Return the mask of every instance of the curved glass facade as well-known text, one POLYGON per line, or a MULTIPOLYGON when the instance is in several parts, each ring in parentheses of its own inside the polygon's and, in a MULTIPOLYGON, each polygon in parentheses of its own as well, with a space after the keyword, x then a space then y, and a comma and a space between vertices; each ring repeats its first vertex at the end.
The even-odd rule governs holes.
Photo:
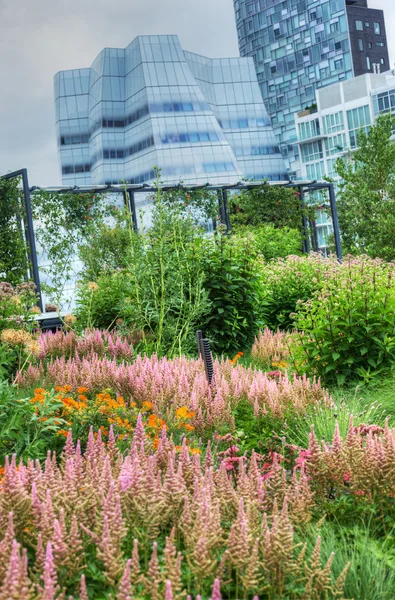
POLYGON ((286 170, 262 99, 252 58, 210 59, 183 51, 177 36, 144 36, 136 38, 126 49, 105 48, 97 57, 90 68, 59 72, 55 77, 56 124, 63 183, 80 185, 127 182, 134 183, 151 182, 155 177, 154 166, 161 168, 163 180, 168 182, 183 181, 187 183, 234 183, 243 178, 279 180, 287 179, 286 170))

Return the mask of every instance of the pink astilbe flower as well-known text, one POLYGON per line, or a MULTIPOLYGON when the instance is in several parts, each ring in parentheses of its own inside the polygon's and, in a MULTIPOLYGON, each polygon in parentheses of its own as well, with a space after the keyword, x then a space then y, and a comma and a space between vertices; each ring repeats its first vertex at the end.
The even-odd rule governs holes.
POLYGON ((174 596, 173 596, 171 583, 170 581, 166 581, 165 594, 165 600, 174 600, 174 596))
POLYGON ((42 600, 55 600, 59 587, 57 583, 57 576, 55 568, 52 550, 51 542, 48 542, 47 544, 44 567, 44 571, 42 579, 44 584, 43 589, 42 600))
POLYGON ((219 579, 215 579, 210 600, 222 600, 222 596, 220 590, 220 583, 219 579))
POLYGON ((80 580, 80 600, 89 600, 89 598, 86 583, 85 575, 83 574, 82 573, 80 580))
POLYGON ((126 564, 121 580, 119 584, 117 596, 117 600, 132 600, 131 572, 131 558, 126 563, 126 564))
POLYGON ((29 600, 31 597, 31 587, 27 572, 27 558, 25 550, 21 558, 20 551, 20 546, 15 539, 12 543, 12 548, 8 566, 3 583, 0 588, 0 600, 9 600, 14 598, 20 600, 29 600))

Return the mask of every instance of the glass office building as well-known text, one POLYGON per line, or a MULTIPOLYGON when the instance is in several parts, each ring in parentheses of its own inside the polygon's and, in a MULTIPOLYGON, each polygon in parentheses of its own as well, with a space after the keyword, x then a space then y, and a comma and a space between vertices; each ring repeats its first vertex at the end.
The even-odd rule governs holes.
POLYGON ((56 124, 63 185, 111 184, 126 181, 132 183, 151 182, 155 177, 154 166, 160 167, 163 181, 194 183, 235 183, 243 178, 278 180, 287 179, 286 170, 260 91, 252 58, 209 59, 183 50, 177 36, 144 36, 136 38, 126 49, 105 48, 89 68, 58 72, 55 79, 56 124))
POLYGON ((315 90, 366 73, 383 72, 390 69, 383 11, 368 8, 367 0, 234 0, 240 55, 253 57, 263 98, 291 177, 300 175, 297 139, 294 114, 315 104, 315 90))

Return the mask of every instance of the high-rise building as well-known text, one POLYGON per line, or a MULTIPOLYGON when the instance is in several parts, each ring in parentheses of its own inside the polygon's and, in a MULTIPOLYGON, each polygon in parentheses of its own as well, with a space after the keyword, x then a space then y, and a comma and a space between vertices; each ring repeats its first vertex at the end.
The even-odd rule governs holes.
MULTIPOLYGON (((358 147, 358 135, 361 130, 368 133, 371 126, 380 114, 388 112, 395 114, 395 71, 382 73, 367 74, 316 90, 316 108, 300 112, 295 115, 295 122, 298 138, 302 179, 321 180, 326 176, 338 181, 335 167, 337 159, 346 156, 358 147)), ((325 211, 318 211, 316 220, 318 244, 322 249, 327 245, 328 235, 333 231, 325 211)))
POLYGON ((121 182, 142 183, 155 179, 154 166, 160 167, 163 181, 170 182, 179 181, 203 183, 235 183, 243 178, 281 180, 287 179, 286 168, 262 99, 252 58, 209 59, 183 50, 177 36, 144 36, 136 38, 126 49, 105 48, 89 68, 58 72, 55 78, 55 94, 57 133, 63 184, 108 184, 121 182))
POLYGON ((366 73, 390 69, 383 11, 368 8, 366 0, 234 0, 240 55, 253 57, 264 102, 269 114, 291 177, 299 175, 298 149, 294 114, 315 104, 315 90, 366 73))

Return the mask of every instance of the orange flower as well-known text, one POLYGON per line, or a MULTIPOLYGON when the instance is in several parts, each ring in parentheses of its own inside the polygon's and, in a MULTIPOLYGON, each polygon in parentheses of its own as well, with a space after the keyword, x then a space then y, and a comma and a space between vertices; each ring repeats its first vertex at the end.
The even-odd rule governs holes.
POLYGON ((234 365, 235 365, 239 359, 243 356, 244 356, 244 353, 242 352, 238 352, 234 357, 233 359, 229 360, 229 364, 230 363, 234 365))
POLYGON ((37 396, 44 395, 46 394, 46 390, 42 388, 37 388, 34 390, 34 394, 37 396))
POLYGON ((189 424, 185 424, 184 426, 187 431, 192 431, 196 428, 195 427, 189 424))
POLYGON ((82 402, 87 402, 88 400, 86 396, 82 394, 79 394, 79 400, 82 402))
POLYGON ((148 422, 147 423, 150 428, 162 429, 165 424, 165 423, 161 418, 154 414, 150 414, 148 418, 148 422))
POLYGON ((153 445, 154 449, 157 449, 159 444, 159 438, 157 437, 155 437, 153 441, 153 445))
POLYGON ((153 403, 149 401, 144 401, 142 405, 143 409, 147 411, 148 411, 152 410, 153 406, 153 403))
POLYGON ((197 448, 190 448, 189 450, 191 454, 201 454, 201 450, 197 448))
POLYGON ((176 416, 178 419, 187 418, 188 418, 188 408, 185 406, 181 407, 176 410, 176 416))
POLYGON ((84 387, 79 387, 77 390, 77 391, 79 394, 83 394, 87 392, 88 390, 88 388, 84 387))
POLYGON ((57 435, 61 435, 65 437, 68 437, 68 431, 64 430, 59 430, 57 433, 57 435))

